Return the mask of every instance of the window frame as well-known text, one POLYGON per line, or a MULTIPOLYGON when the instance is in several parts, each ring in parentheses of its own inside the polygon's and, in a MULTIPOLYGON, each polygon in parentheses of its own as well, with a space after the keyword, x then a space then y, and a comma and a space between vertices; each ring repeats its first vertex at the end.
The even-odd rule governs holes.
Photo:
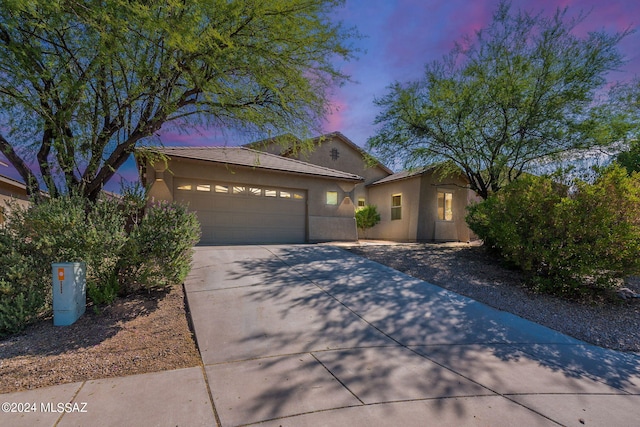
POLYGON ((392 221, 397 220, 402 220, 402 193, 395 193, 397 194, 392 194, 391 199, 391 219, 392 221), (399 202, 399 204, 395 204, 396 200, 396 197, 399 202))
POLYGON ((453 196, 454 192, 441 189, 437 189, 437 194, 436 200, 437 206, 437 220, 447 222, 454 222, 453 196), (447 212, 447 198, 449 201, 449 209, 447 212), (441 205, 441 199, 443 203, 441 207, 441 205), (451 196, 448 199, 447 196, 451 196))

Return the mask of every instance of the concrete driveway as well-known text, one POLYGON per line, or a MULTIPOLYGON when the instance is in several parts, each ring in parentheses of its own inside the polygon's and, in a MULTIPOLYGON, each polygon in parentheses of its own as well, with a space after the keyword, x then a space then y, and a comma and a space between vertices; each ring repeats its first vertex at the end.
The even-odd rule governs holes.
POLYGON ((636 426, 640 421, 640 356, 601 349, 382 266, 331 246, 303 245, 296 246, 196 247, 193 270, 184 284, 217 422, 224 426, 259 425, 264 426, 516 426, 566 425, 571 426, 636 426))

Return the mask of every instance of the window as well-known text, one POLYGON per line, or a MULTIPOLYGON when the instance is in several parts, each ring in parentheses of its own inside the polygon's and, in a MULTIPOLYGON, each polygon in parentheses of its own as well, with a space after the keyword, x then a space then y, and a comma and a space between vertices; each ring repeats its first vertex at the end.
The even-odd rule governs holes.
POLYGON ((218 193, 228 193, 229 191, 229 187, 225 185, 215 185, 215 192, 218 193))
POLYGON ((275 190, 265 189, 264 192, 265 197, 276 197, 277 195, 277 191, 275 190))
POLYGON ((249 193, 250 195, 259 196, 262 194, 262 190, 261 188, 251 187, 249 189, 249 193))
POLYGON ((447 192, 443 192, 439 191, 437 195, 438 209, 438 220, 451 221, 453 220, 452 200, 453 202, 453 193, 447 192))
POLYGON ((400 194, 395 194, 397 195, 392 195, 391 214, 391 220, 400 220, 402 217, 402 195, 400 194))
POLYGON ((337 205, 338 203, 338 192, 336 191, 327 191, 326 194, 326 204, 329 205, 337 205))
POLYGON ((304 194, 298 193, 294 193, 293 196, 294 199, 297 200, 303 200, 304 198, 304 194))
POLYGON ((360 207, 364 207, 366 204, 365 198, 358 198, 358 201, 357 206, 360 207))
POLYGON ((191 184, 185 184, 183 185, 178 185, 177 189, 180 190, 184 190, 188 191, 192 189, 192 188, 191 184))
POLYGON ((280 191, 280 197, 283 198, 291 198, 291 192, 285 191, 280 191))
POLYGON ((246 187, 242 186, 233 186, 233 194, 240 194, 245 193, 246 187))
POLYGON ((210 192, 211 190, 211 186, 208 184, 200 184, 196 186, 196 191, 210 192))

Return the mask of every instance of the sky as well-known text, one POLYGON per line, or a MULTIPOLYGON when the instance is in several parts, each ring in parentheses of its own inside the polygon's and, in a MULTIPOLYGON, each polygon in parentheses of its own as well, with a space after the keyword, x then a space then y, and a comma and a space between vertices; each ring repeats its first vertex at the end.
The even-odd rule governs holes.
MULTIPOLYGON (((353 43, 360 51, 355 60, 340 65, 341 69, 351 77, 351 82, 333 90, 331 96, 331 114, 327 116, 321 133, 338 131, 363 148, 368 138, 375 134, 374 120, 379 111, 374 104, 374 99, 385 95, 387 87, 396 81, 405 82, 420 79, 426 63, 440 59, 452 49, 456 41, 461 41, 464 36, 473 36, 474 32, 489 25, 500 0, 346 0, 344 6, 336 8, 333 18, 349 28, 355 27, 363 37, 353 43)), ((580 36, 592 31, 620 32, 630 29, 639 29, 618 45, 628 62, 622 69, 609 75, 610 81, 627 81, 640 73, 640 0, 512 0, 512 8, 551 16, 558 8, 567 7, 570 17, 585 11, 589 16, 575 29, 580 36)), ((161 131, 161 140, 166 146, 207 145, 237 145, 250 142, 215 129, 199 129, 184 135, 167 131, 161 131)), ((135 171, 131 160, 119 171, 109 187, 116 187, 119 179, 134 179, 135 171)), ((9 169, 0 165, 0 174, 9 174, 9 169)))
MULTIPOLYGON (((336 92, 333 98, 334 105, 338 110, 329 116, 324 131, 340 131, 358 145, 365 146, 367 138, 375 134, 376 129, 373 123, 379 111, 373 101, 387 93, 387 87, 395 81, 404 82, 421 79, 425 64, 440 59, 452 49, 456 41, 461 41, 464 36, 473 36, 474 32, 489 25, 500 0, 348 0, 338 15, 347 26, 356 26, 365 37, 359 44, 367 52, 360 55, 360 59, 347 65, 345 69, 355 82, 346 85, 336 92)), ((627 29, 640 27, 640 0, 513 0, 511 8, 552 15, 557 9, 567 7, 569 15, 576 15, 583 11, 589 13, 588 17, 576 30, 581 36, 592 30, 604 30, 608 32, 621 32, 627 29)), ((635 74, 640 74, 640 31, 625 38, 619 46, 628 61, 624 69, 609 76, 612 80, 629 80, 635 74)))

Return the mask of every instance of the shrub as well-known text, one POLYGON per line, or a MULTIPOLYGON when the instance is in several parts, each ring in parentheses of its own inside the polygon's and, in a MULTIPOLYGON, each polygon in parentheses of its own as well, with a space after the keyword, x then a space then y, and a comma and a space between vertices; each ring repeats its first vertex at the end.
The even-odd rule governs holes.
POLYGON ((114 297, 106 298, 109 292, 102 288, 111 285, 107 279, 114 274, 126 236, 124 232, 124 218, 120 212, 117 201, 103 199, 91 204, 82 197, 70 195, 51 199, 45 199, 27 208, 13 205, 2 233, 2 255, 0 259, 0 313, 3 318, 0 335, 15 332, 51 309, 51 264, 55 262, 71 262, 84 261, 87 265, 87 296, 97 304, 112 302, 114 297))
POLYGON ((74 195, 42 200, 28 208, 13 205, 0 231, 0 336, 16 332, 42 315, 51 311, 51 264, 55 262, 69 262, 84 261, 87 266, 87 296, 94 304, 94 309, 101 305, 110 303, 119 295, 143 289, 161 288, 181 283, 189 272, 192 246, 199 240, 200 230, 195 214, 187 212, 186 207, 177 204, 161 203, 148 207, 144 216, 140 215, 142 204, 139 195, 130 193, 122 199, 101 199, 93 203, 74 195))
POLYGON ((471 229, 491 248, 497 251, 505 260, 530 273, 531 281, 542 291, 574 296, 589 292, 606 290, 615 287, 619 279, 640 272, 640 259, 637 255, 640 250, 640 175, 627 176, 623 168, 614 166, 601 172, 594 183, 576 182, 574 191, 569 195, 547 178, 528 176, 511 184, 481 203, 470 207, 467 221, 471 229))
POLYGON ((365 232, 368 229, 373 227, 380 222, 381 218, 379 214, 375 205, 367 205, 357 209, 355 215, 356 223, 357 227, 365 232))
POLYGON ((40 282, 36 264, 31 256, 20 252, 14 243, 14 236, 9 227, 0 227, 0 276, 0 336, 17 332, 47 310, 50 297, 49 289, 40 282))
POLYGON ((120 274, 127 292, 132 292, 142 288, 147 289, 162 288, 181 283, 186 277, 190 269, 192 248, 200 239, 200 227, 195 214, 188 211, 186 206, 176 203, 161 202, 155 203, 148 207, 146 213, 138 225, 133 228, 121 263, 120 274))

